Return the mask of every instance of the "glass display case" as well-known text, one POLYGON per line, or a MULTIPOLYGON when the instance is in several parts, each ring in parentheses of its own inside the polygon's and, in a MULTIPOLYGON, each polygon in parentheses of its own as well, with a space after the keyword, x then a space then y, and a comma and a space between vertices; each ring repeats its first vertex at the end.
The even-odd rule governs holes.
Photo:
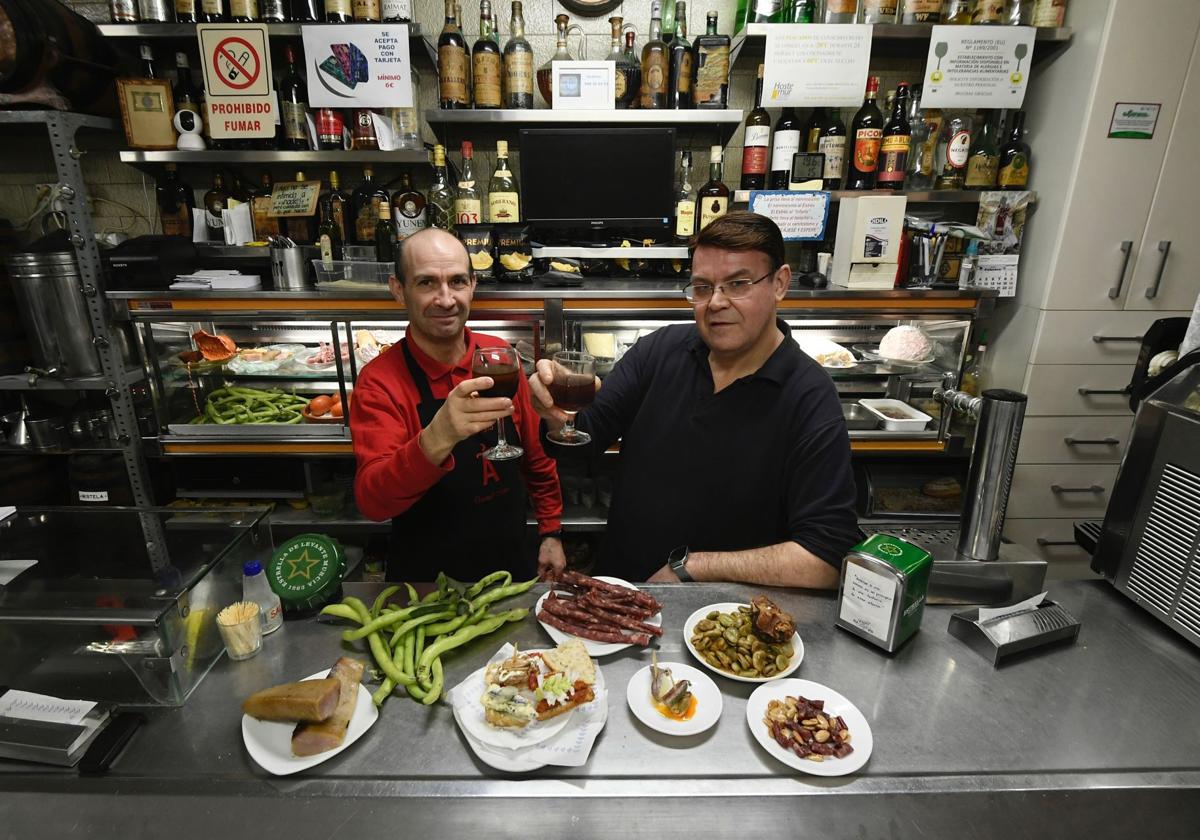
POLYGON ((217 611, 242 598, 242 563, 270 558, 272 545, 264 508, 174 511, 160 508, 142 510, 104 506, 89 508, 20 508, 0 524, 0 571, 17 575, 0 588, 0 684, 66 698, 101 700, 126 705, 181 705, 224 650, 214 619, 217 611))

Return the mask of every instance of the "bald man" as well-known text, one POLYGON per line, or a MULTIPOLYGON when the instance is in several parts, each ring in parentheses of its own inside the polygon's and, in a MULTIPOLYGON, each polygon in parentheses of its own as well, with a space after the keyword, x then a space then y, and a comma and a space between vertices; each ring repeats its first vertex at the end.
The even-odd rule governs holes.
POLYGON ((473 580, 499 568, 527 576, 534 564, 525 549, 527 494, 532 500, 540 534, 536 569, 541 577, 555 576, 565 565, 561 536, 562 499, 555 462, 546 455, 539 439, 539 417, 530 404, 529 384, 522 378, 515 399, 480 397, 494 383, 490 377, 472 377, 472 356, 478 348, 507 346, 503 339, 474 332, 466 327, 476 282, 464 244, 444 230, 429 227, 406 239, 389 286, 392 296, 406 308, 409 323, 404 340, 361 369, 351 403, 351 422, 357 466, 355 493, 359 509, 372 520, 392 519, 388 579, 432 580, 440 570, 459 580, 473 580), (519 460, 489 461, 481 454, 497 444, 496 420, 504 421, 508 441, 525 449, 519 460))

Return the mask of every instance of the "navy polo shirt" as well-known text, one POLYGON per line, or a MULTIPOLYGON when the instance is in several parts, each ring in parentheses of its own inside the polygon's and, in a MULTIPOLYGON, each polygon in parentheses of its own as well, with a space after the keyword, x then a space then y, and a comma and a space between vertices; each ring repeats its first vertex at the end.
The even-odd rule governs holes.
POLYGON ((592 405, 577 416, 577 426, 593 436, 588 447, 564 447, 548 442, 547 452, 556 458, 601 451, 621 440, 620 464, 599 571, 641 581, 663 567, 672 548, 686 544, 690 551, 732 551, 794 541, 839 570, 845 551, 859 540, 849 440, 836 390, 828 374, 796 345, 785 322, 776 322, 786 338, 759 369, 715 393, 706 347, 695 324, 666 326, 639 340, 614 367, 592 405))

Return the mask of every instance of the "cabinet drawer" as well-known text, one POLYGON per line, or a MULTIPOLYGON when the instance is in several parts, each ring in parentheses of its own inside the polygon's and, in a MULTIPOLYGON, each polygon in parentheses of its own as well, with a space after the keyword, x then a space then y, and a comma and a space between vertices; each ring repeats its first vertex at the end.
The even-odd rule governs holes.
POLYGON ((1142 337, 1153 322, 1160 318, 1176 316, 1189 316, 1190 312, 1164 312, 1130 311, 1115 312, 1058 310, 1043 312, 1030 361, 1034 364, 1132 365, 1136 361, 1142 337))
POLYGON ((1132 377, 1132 366, 1110 365, 1030 365, 1025 390, 1028 397, 1027 416, 1115 416, 1132 417, 1127 396, 1121 392, 1129 383, 1132 377), (1094 393, 1098 391, 1111 393, 1094 393))
POLYGON ((1006 519, 1003 533, 1005 538, 1028 549, 1048 562, 1047 579, 1075 579, 1100 577, 1090 570, 1091 557, 1074 542, 1073 519, 1013 519, 1006 519))
POLYGON ((1018 459, 1018 464, 1119 463, 1132 427, 1132 418, 1052 417, 1027 417, 1023 424, 1018 459))
POLYGON ((1018 518, 1055 518, 1074 519, 1103 518, 1119 467, 1115 464, 1091 465, 1074 464, 1064 465, 1023 465, 1016 466, 1013 479, 1007 516, 1018 518))

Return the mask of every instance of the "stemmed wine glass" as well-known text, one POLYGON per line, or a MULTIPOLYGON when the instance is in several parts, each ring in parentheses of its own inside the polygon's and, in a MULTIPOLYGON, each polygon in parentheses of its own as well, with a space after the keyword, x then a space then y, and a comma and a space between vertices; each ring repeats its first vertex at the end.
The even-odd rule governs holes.
MULTIPOLYGON (((513 399, 517 393, 519 380, 522 374, 519 357, 513 347, 505 345, 501 347, 478 347, 472 356, 472 373, 474 377, 487 376, 492 378, 494 383, 492 387, 478 393, 482 397, 506 397, 513 399)), ((523 448, 507 444, 503 418, 496 420, 498 444, 483 453, 483 457, 489 460, 509 460, 519 458, 524 454, 523 448)))
POLYGON ((562 445, 583 445, 591 442, 591 436, 587 433, 576 429, 574 425, 575 414, 593 402, 595 395, 595 358, 587 353, 574 351, 562 351, 553 355, 553 380, 548 388, 555 405, 568 416, 562 429, 548 434, 548 438, 562 445))

